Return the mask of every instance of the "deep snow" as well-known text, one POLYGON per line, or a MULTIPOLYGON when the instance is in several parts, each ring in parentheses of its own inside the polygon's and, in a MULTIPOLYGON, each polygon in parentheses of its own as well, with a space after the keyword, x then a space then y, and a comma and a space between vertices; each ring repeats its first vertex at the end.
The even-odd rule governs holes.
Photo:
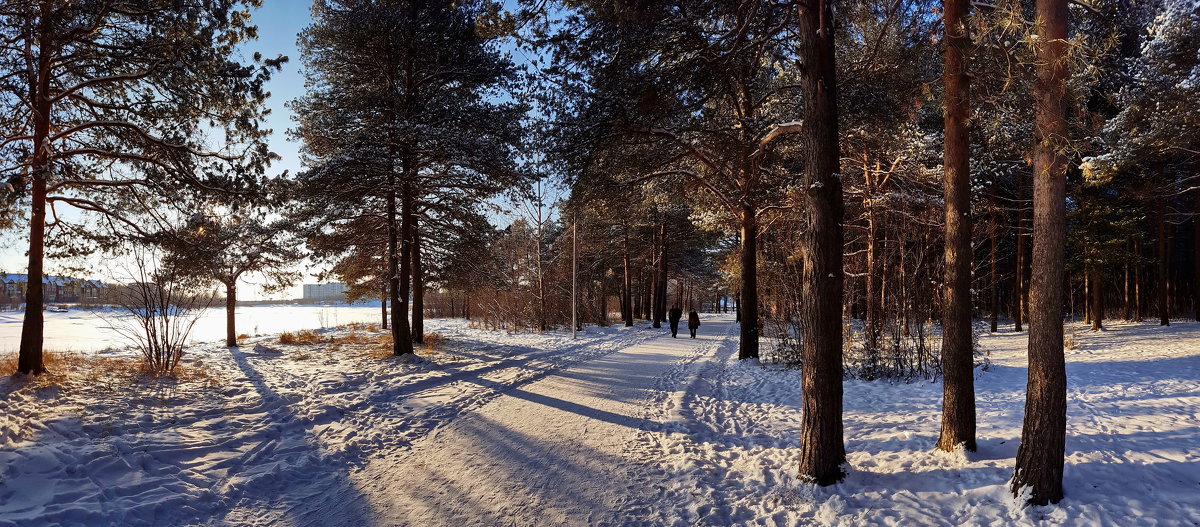
POLYGON ((186 366, 209 372, 212 381, 138 381, 78 384, 69 379, 41 388, 7 377, 0 381, 0 525, 80 524, 163 525, 556 525, 1010 525, 1200 525, 1200 322, 1169 326, 1117 324, 1097 334, 1075 325, 1079 349, 1067 350, 1069 397, 1065 501, 1054 507, 1023 507, 1006 492, 1020 432, 1025 380, 1024 335, 1007 332, 981 337, 992 366, 976 375, 979 453, 933 452, 939 426, 940 384, 845 381, 847 480, 831 488, 815 488, 795 482, 800 401, 798 372, 736 361, 736 325, 726 317, 706 316, 700 339, 671 339, 664 329, 588 328, 576 342, 566 334, 509 334, 471 329, 463 321, 431 320, 429 330, 447 338, 438 351, 411 365, 370 352, 367 344, 284 346, 267 337, 234 351, 210 343, 190 349, 186 366))

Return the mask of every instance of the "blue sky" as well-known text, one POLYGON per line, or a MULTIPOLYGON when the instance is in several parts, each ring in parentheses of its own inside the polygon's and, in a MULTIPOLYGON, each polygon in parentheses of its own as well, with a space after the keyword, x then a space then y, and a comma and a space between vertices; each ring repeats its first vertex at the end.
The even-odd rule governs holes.
MULTIPOLYGON (((286 56, 290 59, 279 72, 274 73, 268 85, 271 96, 267 104, 271 111, 266 123, 273 131, 269 140, 270 148, 282 158, 273 163, 269 171, 270 175, 277 175, 287 170, 293 175, 302 169, 299 153, 300 143, 288 139, 287 132, 294 124, 286 103, 304 95, 304 78, 301 59, 296 42, 298 33, 311 23, 311 0, 264 0, 262 7, 252 11, 252 19, 259 29, 259 39, 246 44, 243 49, 243 58, 246 62, 256 51, 265 57, 286 56)), ((0 271, 15 273, 25 272, 28 231, 8 231, 0 242, 0 271)), ((63 262, 47 261, 47 273, 61 274, 63 262)), ((493 222, 502 223, 511 219, 502 215, 493 217, 493 222)), ((518 51, 513 58, 519 62, 529 61, 518 51)), ((551 200, 560 197, 556 188, 551 194, 551 200)), ((89 262, 82 262, 83 267, 99 268, 89 262)), ((105 272, 98 272, 96 278, 106 279, 105 272)), ((311 275, 303 281, 313 281, 311 275)), ((511 2, 504 2, 509 7, 511 2)), ((252 294, 245 297, 259 296, 252 294)))
POLYGON ((283 158, 272 166, 271 173, 281 173, 284 169, 294 173, 300 169, 298 143, 286 140, 286 132, 292 125, 291 114, 286 107, 287 102, 304 94, 304 78, 301 71, 301 62, 296 43, 297 34, 311 22, 309 0, 264 0, 263 5, 253 13, 253 19, 259 27, 259 40, 246 45, 248 58, 255 50, 267 58, 280 54, 288 56, 290 60, 271 79, 269 87, 272 96, 268 102, 271 112, 268 122, 273 131, 270 141, 272 150, 283 158))
MULTIPOLYGON (((267 125, 274 130, 270 140, 271 149, 283 158, 272 165, 270 172, 277 175, 287 169, 293 174, 300 169, 299 144, 286 139, 286 131, 292 126, 291 115, 286 106, 287 102, 302 95, 304 91, 304 80, 301 70, 301 63, 296 43, 296 35, 310 23, 310 0, 264 0, 263 6, 252 13, 253 19, 259 28, 259 40, 247 44, 244 53, 247 60, 257 51, 268 57, 273 57, 280 54, 288 56, 290 60, 271 79, 268 88, 272 95, 268 102, 271 112, 267 125)), ((0 244, 0 271, 24 272, 27 264, 26 256, 28 233, 23 231, 5 231, 3 240, 0 244)), ((51 273, 60 272, 53 261, 49 261, 47 271, 51 273)))

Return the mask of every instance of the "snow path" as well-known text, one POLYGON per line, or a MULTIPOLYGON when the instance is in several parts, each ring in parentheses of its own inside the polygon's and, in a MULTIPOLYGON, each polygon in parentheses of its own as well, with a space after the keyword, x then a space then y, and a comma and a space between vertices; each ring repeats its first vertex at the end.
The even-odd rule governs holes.
MULTIPOLYGON (((141 381, 101 374, 94 383, 66 380, 67 385, 29 389, 7 376, 0 378, 0 526, 107 524, 130 525, 310 525, 324 523, 291 514, 320 496, 360 493, 351 479, 370 459, 404 452, 414 442, 512 388, 531 383, 565 367, 599 358, 661 334, 636 328, 590 328, 573 341, 568 333, 516 334, 470 328, 464 320, 427 320, 427 334, 438 333, 446 342, 432 359, 406 365, 392 358, 373 358, 349 345, 284 346, 268 336, 258 341, 280 351, 262 351, 249 344, 236 350, 208 343, 189 350, 185 361, 212 374, 215 384, 141 381)), ((367 508, 343 508, 334 525, 363 525, 373 517, 367 508)), ((345 336, 348 329, 328 333, 345 336)))
POLYGON ((237 350, 206 343, 189 349, 185 362, 212 382, 147 379, 104 368, 114 351, 44 386, 0 376, 0 527, 46 525, 455 525, 693 526, 698 525, 1200 525, 1200 323, 1179 321, 1170 326, 1116 323, 1098 334, 1071 323, 1079 348, 1065 351, 1069 383, 1064 502, 1053 507, 1022 507, 1007 491, 1021 429, 1026 380, 1025 335, 1007 331, 979 338, 992 366, 976 375, 978 453, 934 452, 940 421, 941 384, 845 381, 846 480, 830 488, 816 488, 796 482, 801 401, 799 371, 736 360, 736 324, 728 317, 705 315, 700 340, 672 339, 661 328, 590 327, 575 340, 562 331, 533 334, 482 330, 460 320, 427 320, 427 330, 444 340, 422 360, 408 365, 375 348, 379 331, 344 328, 325 331, 319 344, 287 346, 265 336, 237 350))
POLYGON ((402 455, 370 461, 356 482, 359 492, 334 494, 292 513, 314 523, 333 524, 345 517, 344 510, 372 509, 373 517, 368 523, 376 525, 576 525, 612 523, 611 515, 627 502, 644 502, 649 489, 629 477, 653 469, 658 460, 632 456, 629 446, 641 431, 661 429, 661 424, 646 416, 647 398, 686 378, 680 376, 681 366, 732 341, 733 317, 707 318, 697 340, 661 336, 550 374, 538 380, 503 390, 489 403, 443 427, 415 443, 402 455))
POLYGON ((1025 335, 1006 332, 980 337, 993 366, 976 376, 979 451, 970 454, 933 451, 940 428, 941 382, 918 382, 907 384, 845 380, 846 480, 832 487, 818 488, 796 482, 801 401, 799 372, 738 362, 733 341, 682 366, 677 377, 691 379, 685 390, 661 390, 651 411, 663 417, 664 427, 639 431, 640 458, 661 460, 659 469, 639 474, 639 485, 655 491, 642 501, 627 504, 614 523, 625 525, 949 525, 1133 525, 1198 526, 1200 519, 1200 323, 1179 322, 1168 328, 1147 324, 1112 324, 1106 332, 1091 333, 1074 324, 1080 348, 1066 351, 1068 383, 1068 423, 1064 483, 1066 499, 1055 507, 1023 507, 1007 492, 1021 431, 1026 380, 1025 335))

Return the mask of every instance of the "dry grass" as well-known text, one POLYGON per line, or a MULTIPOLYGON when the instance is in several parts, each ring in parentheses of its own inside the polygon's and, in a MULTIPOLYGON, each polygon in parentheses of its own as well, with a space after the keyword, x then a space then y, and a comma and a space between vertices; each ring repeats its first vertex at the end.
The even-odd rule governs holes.
POLYGON ((357 328, 352 328, 349 334, 338 337, 332 337, 328 340, 332 344, 364 344, 374 342, 378 339, 374 336, 360 333, 359 334, 357 328))
MULTIPOLYGON (((95 387, 106 391, 117 392, 125 388, 132 389, 138 381, 165 379, 173 379, 180 382, 219 385, 218 380, 210 374, 200 361, 182 361, 171 375, 160 375, 146 365, 143 359, 137 356, 110 357, 75 351, 46 351, 42 357, 47 373, 27 379, 22 389, 38 389, 55 386, 62 388, 85 387, 95 387)), ((16 353, 0 355, 0 376, 16 371, 18 360, 16 353)))
POLYGON ((314 344, 323 342, 324 339, 316 332, 311 330, 304 330, 296 332, 285 332, 280 335, 279 340, 279 344, 314 344))
POLYGON ((444 346, 446 342, 446 338, 441 334, 434 332, 424 334, 423 339, 423 343, 425 350, 431 353, 435 352, 440 348, 444 346))

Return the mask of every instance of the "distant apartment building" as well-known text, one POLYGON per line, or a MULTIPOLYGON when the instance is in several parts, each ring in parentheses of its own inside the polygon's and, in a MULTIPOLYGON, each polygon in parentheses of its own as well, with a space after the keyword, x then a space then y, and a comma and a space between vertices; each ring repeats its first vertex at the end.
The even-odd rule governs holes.
MULTIPOLYGON (((99 280, 87 280, 69 277, 46 275, 42 280, 44 302, 96 302, 100 300, 108 286, 99 280)), ((29 277, 25 274, 7 273, 0 271, 0 302, 24 302, 29 277)))
POLYGON ((303 300, 328 301, 346 301, 345 295, 347 288, 346 284, 342 283, 327 283, 323 284, 303 284, 303 300))

